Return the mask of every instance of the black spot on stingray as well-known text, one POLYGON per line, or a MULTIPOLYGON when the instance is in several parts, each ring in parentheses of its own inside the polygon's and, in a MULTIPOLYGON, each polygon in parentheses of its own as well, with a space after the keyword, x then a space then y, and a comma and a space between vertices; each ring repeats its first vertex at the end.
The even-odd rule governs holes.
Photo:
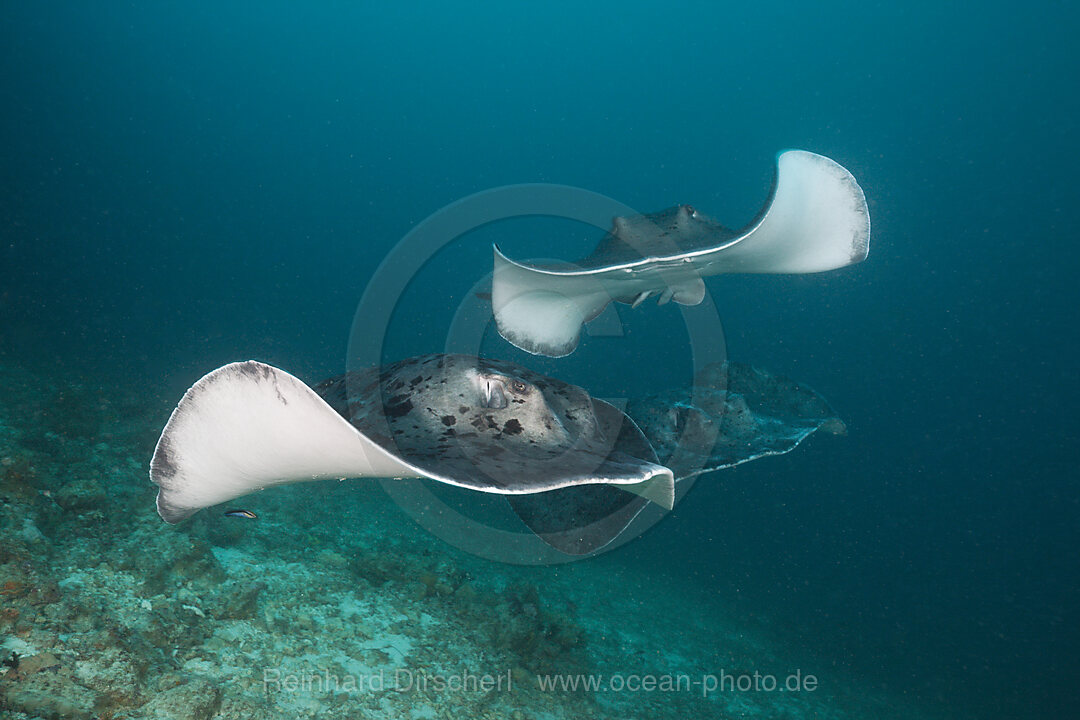
POLYGON ((520 434, 524 429, 518 419, 512 418, 504 424, 502 431, 503 432, 509 435, 515 435, 520 434))
POLYGON ((410 380, 410 387, 414 387, 418 384, 423 381, 423 377, 419 375, 410 380))
POLYGON ((444 430, 443 435, 446 436, 452 436, 456 435, 456 432, 454 428, 448 428, 444 430))
POLYGON ((468 412, 470 408, 467 406, 460 406, 458 411, 460 415, 468 412))
POLYGON ((486 425, 482 417, 476 416, 470 423, 471 425, 479 430, 485 429, 486 425))
POLYGON ((392 392, 400 389, 404 387, 404 383, 401 379, 397 379, 392 383, 388 386, 387 391, 392 392))
POLYGON ((493 415, 487 415, 483 417, 486 422, 488 428, 493 429, 498 429, 498 425, 494 419, 493 415))
POLYGON ((451 426, 456 424, 457 420, 455 416, 451 415, 445 415, 441 417, 442 423, 447 426, 451 426))
POLYGON ((403 396, 395 396, 398 398, 404 398, 403 402, 393 403, 394 398, 391 399, 391 404, 388 404, 385 409, 385 413, 388 418, 396 418, 401 417, 409 413, 413 408, 412 402, 403 396))

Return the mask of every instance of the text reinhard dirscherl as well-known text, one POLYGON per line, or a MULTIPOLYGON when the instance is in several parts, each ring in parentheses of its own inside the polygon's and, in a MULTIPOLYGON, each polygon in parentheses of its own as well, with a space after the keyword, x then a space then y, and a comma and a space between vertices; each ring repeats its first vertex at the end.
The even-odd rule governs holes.
POLYGON ((404 668, 399 668, 390 673, 381 670, 369 674, 333 673, 326 669, 316 673, 283 673, 279 668, 264 668, 263 677, 264 690, 268 692, 379 692, 389 690, 400 692, 420 691, 447 692, 475 692, 512 691, 512 675, 509 669, 499 673, 476 673, 466 670, 456 673, 431 673, 404 668))
MULTIPOLYGON (((627 692, 634 693, 695 692, 707 697, 716 693, 745 692, 815 692, 819 682, 816 676, 797 669, 784 677, 756 671, 734 674, 724 670, 693 676, 683 673, 639 674, 552 674, 535 676, 535 688, 543 692, 627 692)), ((475 673, 466 669, 456 673, 434 673, 406 668, 398 668, 391 672, 381 670, 368 674, 337 674, 325 669, 311 673, 287 673, 278 668, 264 668, 262 681, 265 692, 355 693, 393 691, 403 693, 414 691, 422 692, 481 693, 512 691, 515 687, 513 673, 509 669, 495 673, 475 673)))

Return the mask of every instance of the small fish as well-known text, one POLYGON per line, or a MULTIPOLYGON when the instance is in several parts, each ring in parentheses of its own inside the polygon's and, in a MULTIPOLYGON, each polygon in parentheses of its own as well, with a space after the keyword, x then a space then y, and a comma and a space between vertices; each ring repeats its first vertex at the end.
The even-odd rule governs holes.
POLYGON ((237 517, 249 519, 256 519, 257 515, 252 511, 244 509, 231 509, 224 512, 225 517, 237 517))

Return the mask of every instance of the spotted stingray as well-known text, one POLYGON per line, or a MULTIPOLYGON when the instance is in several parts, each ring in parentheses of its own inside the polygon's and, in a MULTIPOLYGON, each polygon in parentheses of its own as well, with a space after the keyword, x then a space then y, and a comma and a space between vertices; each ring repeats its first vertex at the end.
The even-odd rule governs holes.
POLYGON ((843 267, 866 259, 869 249, 870 213, 862 190, 851 173, 831 159, 809 152, 791 149, 778 157, 776 178, 770 198, 754 220, 740 231, 733 231, 688 204, 653 213, 614 218, 611 229, 589 255, 573 263, 534 264, 512 260, 495 246, 491 301, 498 330, 505 339, 529 353, 560 357, 574 352, 583 324, 597 317, 612 300, 636 307, 653 297, 662 305, 670 301, 685 305, 701 304, 706 293, 703 278, 724 273, 815 273, 843 267))
POLYGON ((229 364, 201 378, 185 394, 166 425, 151 461, 151 479, 159 488, 156 508, 166 522, 177 523, 199 510, 276 485, 300 481, 350 477, 425 478, 468 490, 502 495, 529 528, 556 549, 575 556, 593 552, 613 541, 650 502, 667 510, 673 506, 677 471, 687 477, 734 463, 748 444, 784 453, 819 426, 835 418, 822 399, 802 387, 774 382, 763 374, 735 444, 702 442, 710 425, 724 428, 726 367, 698 380, 713 385, 691 395, 711 398, 704 408, 690 409, 684 396, 658 397, 630 403, 628 415, 581 388, 510 363, 459 355, 426 355, 333 378, 312 388, 282 370, 254 361, 229 364), (684 433, 697 454, 688 460, 679 454, 678 445, 684 433))

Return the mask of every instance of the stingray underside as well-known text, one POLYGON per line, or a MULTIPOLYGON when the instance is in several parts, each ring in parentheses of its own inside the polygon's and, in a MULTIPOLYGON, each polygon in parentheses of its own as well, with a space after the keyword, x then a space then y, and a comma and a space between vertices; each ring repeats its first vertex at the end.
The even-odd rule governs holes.
POLYGON ((722 273, 815 273, 843 267, 864 260, 869 250, 869 213, 862 189, 849 172, 829 158, 803 151, 789 151, 779 155, 775 182, 770 198, 756 218, 744 229, 734 232, 690 206, 682 205, 655 213, 615 218, 611 229, 591 254, 575 263, 535 264, 514 261, 495 248, 492 287, 492 306, 498 330, 507 341, 528 352, 555 357, 566 356, 578 346, 582 324, 596 317, 612 300, 636 306, 652 297, 662 304, 670 301, 693 306, 704 300, 705 287, 702 278, 722 273))
POLYGON ((157 510, 166 522, 177 523, 201 509, 277 485, 301 481, 348 477, 419 477, 416 470, 357 431, 302 381, 279 369, 254 361, 231 363, 203 376, 187 391, 172 414, 157 443, 150 467, 150 481, 158 486, 157 510))

